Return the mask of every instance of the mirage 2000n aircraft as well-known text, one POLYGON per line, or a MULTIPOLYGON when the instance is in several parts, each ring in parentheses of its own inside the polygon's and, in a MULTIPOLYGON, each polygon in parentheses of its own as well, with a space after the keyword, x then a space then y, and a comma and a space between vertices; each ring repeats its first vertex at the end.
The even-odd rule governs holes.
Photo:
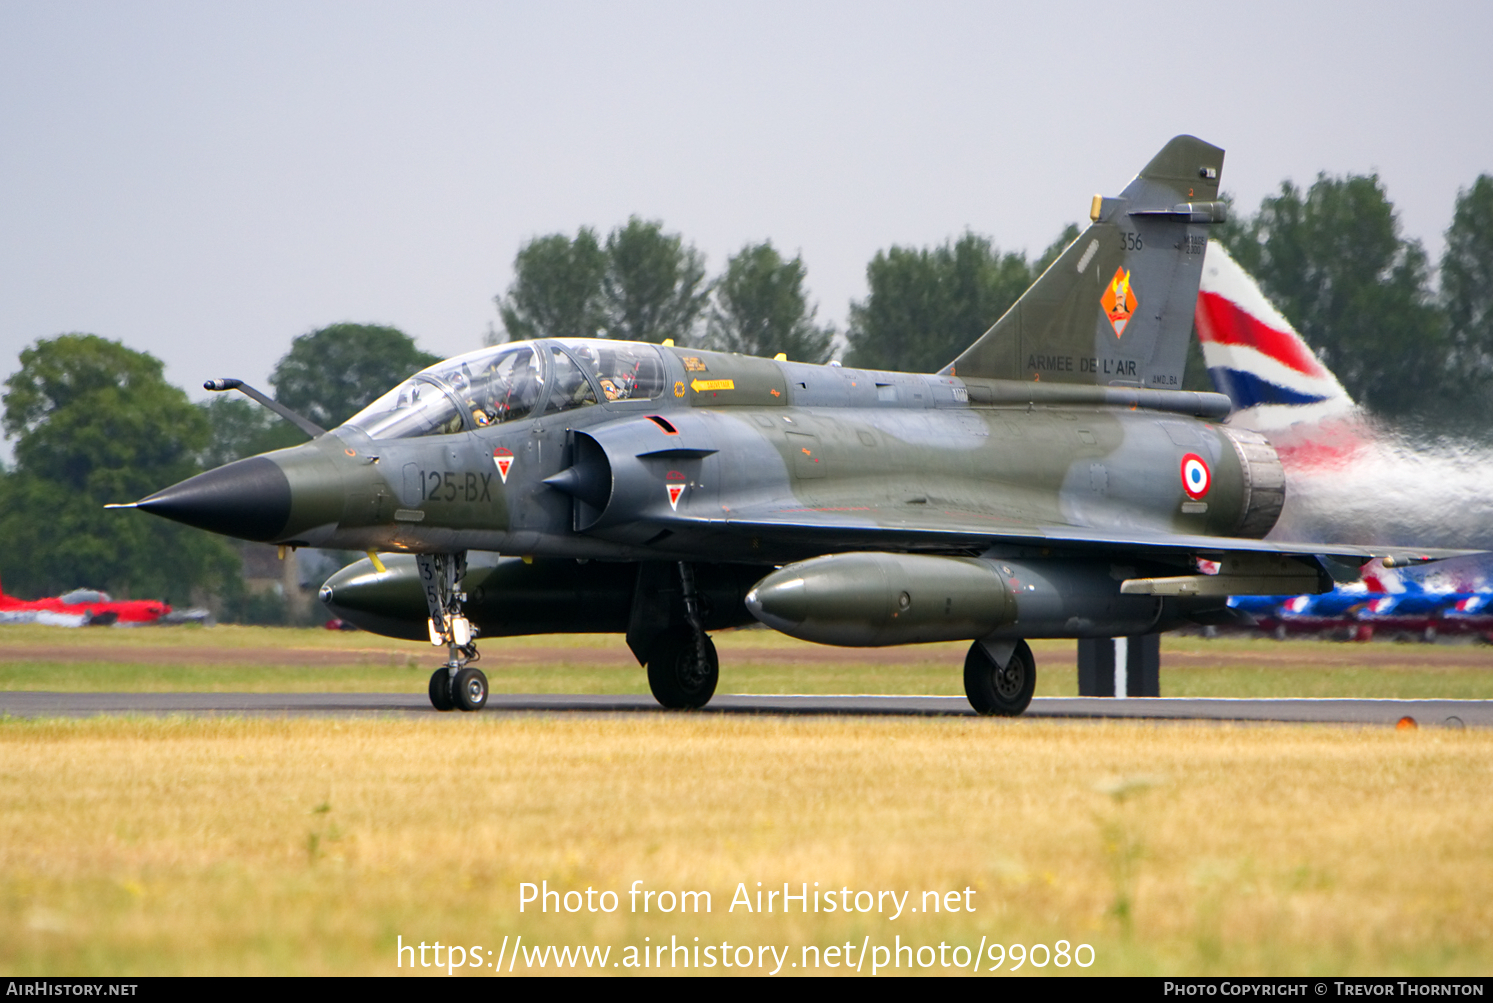
POLYGON ((969 639, 963 677, 970 702, 981 714, 1021 714, 1032 697, 1036 670, 1027 639, 1132 636, 1231 619, 1227 595, 1323 592, 1376 555, 1397 562, 1431 559, 1426 552, 1263 543, 1284 502, 1280 459, 1261 435, 1223 426, 1228 397, 1180 390, 1209 225, 1224 219, 1218 190, 1223 151, 1190 136, 1173 138, 1117 197, 1093 197, 1090 225, 993 327, 936 375, 801 364, 672 346, 595 340, 543 340, 502 345, 454 358, 417 374, 329 433, 294 415, 314 441, 212 469, 133 504, 147 512, 248 540, 369 552, 326 582, 320 596, 334 614, 385 636, 429 639, 449 654, 429 682, 435 708, 481 709, 488 681, 476 666, 477 638, 546 632, 621 632, 667 708, 702 707, 716 690, 719 664, 708 632, 758 621, 800 639, 854 647, 969 639))

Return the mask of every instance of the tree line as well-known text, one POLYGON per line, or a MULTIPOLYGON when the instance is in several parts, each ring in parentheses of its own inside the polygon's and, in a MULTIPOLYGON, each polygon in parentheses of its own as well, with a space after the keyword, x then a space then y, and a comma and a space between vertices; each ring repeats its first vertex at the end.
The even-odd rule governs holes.
MULTIPOLYGON (((497 301, 504 331, 491 338, 610 337, 688 345, 820 363, 837 354, 848 364, 866 368, 928 372, 943 367, 993 323, 1080 232, 1071 224, 1036 258, 998 248, 993 239, 970 231, 937 247, 894 246, 876 253, 866 268, 868 296, 850 305, 848 326, 839 339, 831 325, 819 325, 805 289, 806 270, 801 255, 786 260, 770 241, 748 245, 727 260, 724 272, 707 281, 701 252, 659 224, 634 218, 601 240, 593 228, 538 237, 523 245, 515 258, 513 283, 497 301)), ((1214 232, 1357 400, 1375 414, 1439 429, 1493 420, 1493 176, 1483 175, 1458 194, 1439 269, 1433 269, 1422 244, 1403 237, 1397 214, 1377 175, 1321 176, 1306 190, 1286 181, 1252 213, 1235 206, 1229 222, 1214 232)), ((1199 351, 1192 351, 1188 386, 1209 388, 1199 351)))
POLYGON ((707 281, 703 254, 677 234, 665 232, 662 222, 633 218, 601 239, 593 228, 536 237, 517 251, 512 285, 496 300, 503 330, 490 333, 489 342, 546 337, 599 337, 678 344, 766 357, 784 354, 791 360, 822 364, 843 351, 847 363, 874 368, 930 371, 943 366, 998 317, 1079 231, 1072 225, 1034 262, 1019 253, 1000 252, 989 238, 970 233, 936 248, 894 248, 878 253, 867 268, 870 296, 852 307, 842 346, 833 325, 819 323, 805 287, 806 269, 800 254, 788 260, 768 241, 747 245, 727 259, 723 273, 707 281))
POLYGON ((786 260, 768 241, 746 247, 728 259, 723 275, 707 282, 703 254, 677 234, 665 233, 661 223, 633 218, 601 240, 593 228, 583 227, 572 237, 559 233, 535 238, 520 248, 514 263, 515 277, 507 293, 496 300, 504 331, 491 335, 488 341, 540 338, 607 338, 708 347, 754 355, 784 354, 799 361, 826 362, 833 348, 833 327, 818 325, 804 287, 806 272, 800 255, 786 260))
POLYGON ((1377 175, 1320 176, 1305 191, 1287 180, 1252 213, 1237 214, 1222 230, 1222 242, 1361 405, 1376 414, 1439 430, 1467 429, 1493 420, 1493 176, 1482 175, 1458 194, 1439 265, 1439 282, 1421 242, 1403 237, 1396 212, 1377 175))
MULTIPOLYGON (((545 337, 606 337, 683 344, 818 363, 837 355, 857 367, 928 372, 942 367, 992 324, 1079 232, 1071 225, 1036 257, 999 249, 991 238, 970 232, 933 247, 889 246, 868 262, 866 299, 852 303, 845 331, 817 322, 801 254, 788 259, 768 241, 743 247, 716 277, 707 278, 703 254, 659 222, 632 218, 602 239, 594 229, 536 237, 518 249, 511 286, 496 300, 502 327, 488 341, 545 337)), ((15 443, 14 469, 0 469, 0 580, 12 594, 42 595, 86 584, 183 603, 210 593, 244 604, 236 549, 220 538, 168 521, 101 509, 106 502, 134 500, 206 468, 304 440, 303 434, 265 409, 230 393, 197 405, 164 379, 161 361, 96 335, 76 333, 41 340, 20 354, 20 368, 5 382, 3 430, 15 443)), ((1485 174, 1459 193, 1439 267, 1434 270, 1421 244, 1402 235, 1396 213, 1376 175, 1323 176, 1305 190, 1286 181, 1253 212, 1236 212, 1217 235, 1361 404, 1377 414, 1438 429, 1486 428, 1493 415, 1493 178, 1485 174)), ((324 427, 334 427, 410 374, 438 361, 395 327, 340 323, 297 337, 270 377, 276 398, 324 427)), ((1207 388, 1199 353, 1193 352, 1188 385, 1207 388)))

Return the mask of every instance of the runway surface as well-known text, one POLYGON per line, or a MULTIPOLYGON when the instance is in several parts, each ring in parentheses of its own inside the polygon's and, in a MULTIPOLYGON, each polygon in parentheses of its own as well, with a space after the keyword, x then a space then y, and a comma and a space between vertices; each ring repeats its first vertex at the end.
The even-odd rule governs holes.
MULTIPOLYGON (((1256 699, 1035 697, 1025 718, 1186 720, 1346 724, 1392 726, 1410 716, 1421 727, 1493 727, 1493 700, 1256 699)), ((422 694, 65 693, 0 691, 0 716, 27 718, 141 714, 240 715, 420 716, 437 714, 422 694)), ((974 716, 965 698, 948 696, 792 695, 784 696, 718 695, 703 713, 786 715, 974 716)), ((482 713, 666 713, 647 695, 494 695, 482 713)))

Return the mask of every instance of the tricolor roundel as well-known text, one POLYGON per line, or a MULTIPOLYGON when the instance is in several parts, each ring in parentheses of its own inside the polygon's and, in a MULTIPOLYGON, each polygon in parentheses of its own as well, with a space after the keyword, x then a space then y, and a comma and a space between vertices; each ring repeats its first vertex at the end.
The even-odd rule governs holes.
POLYGON ((1207 494, 1211 486, 1211 473, 1205 461, 1196 454, 1188 453, 1181 460, 1181 479, 1186 494, 1193 499, 1200 499, 1207 494))

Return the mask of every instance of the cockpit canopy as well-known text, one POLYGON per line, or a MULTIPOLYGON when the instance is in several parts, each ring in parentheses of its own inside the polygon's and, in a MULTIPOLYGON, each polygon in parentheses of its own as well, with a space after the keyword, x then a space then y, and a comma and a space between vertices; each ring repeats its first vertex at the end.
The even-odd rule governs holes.
POLYGON ((662 394, 666 384, 662 357, 655 345, 580 339, 521 342, 483 349, 443 361, 413 376, 369 405, 346 422, 378 440, 454 433, 596 404, 600 401, 653 400, 662 394))

